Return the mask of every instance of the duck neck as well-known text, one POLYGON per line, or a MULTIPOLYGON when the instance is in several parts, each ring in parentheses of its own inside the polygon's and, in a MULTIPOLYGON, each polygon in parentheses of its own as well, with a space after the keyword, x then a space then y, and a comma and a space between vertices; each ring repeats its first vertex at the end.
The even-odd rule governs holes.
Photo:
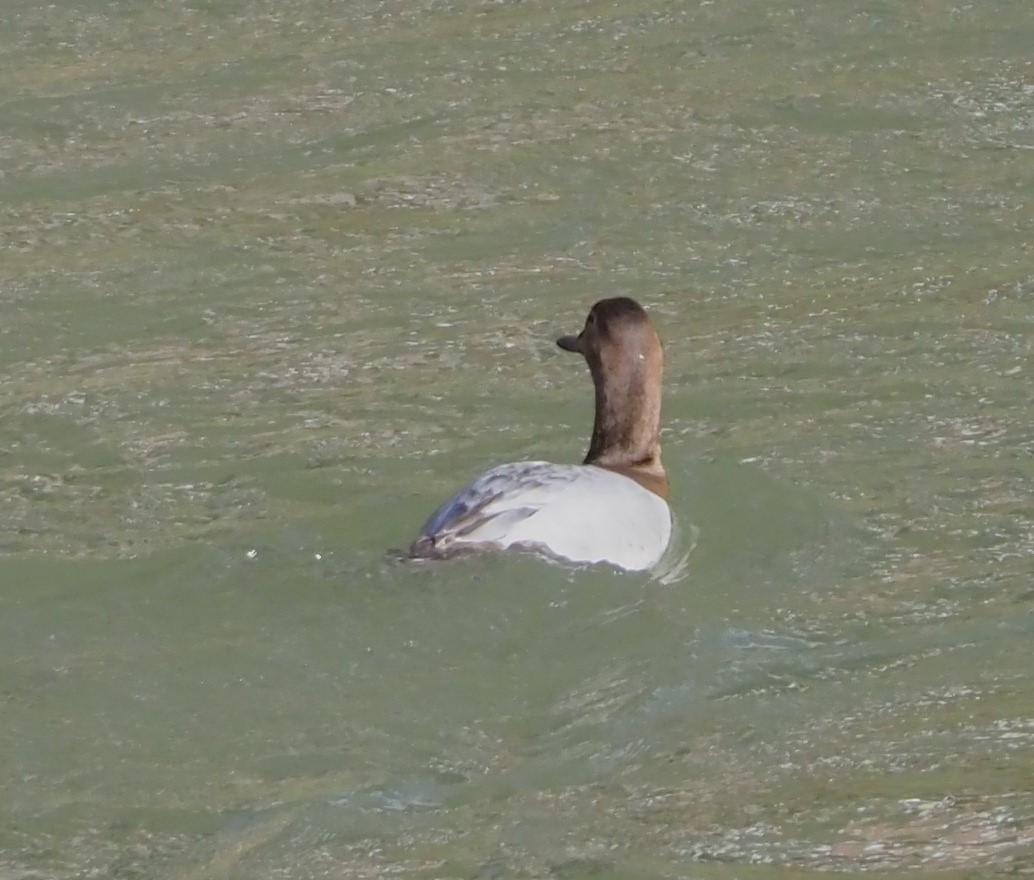
POLYGON ((646 488, 664 498, 668 496, 667 478, 661 461, 659 440, 660 398, 658 383, 648 383, 643 369, 630 370, 626 375, 602 377, 600 363, 589 363, 595 387, 595 414, 593 431, 585 463, 609 469, 634 479, 646 488))

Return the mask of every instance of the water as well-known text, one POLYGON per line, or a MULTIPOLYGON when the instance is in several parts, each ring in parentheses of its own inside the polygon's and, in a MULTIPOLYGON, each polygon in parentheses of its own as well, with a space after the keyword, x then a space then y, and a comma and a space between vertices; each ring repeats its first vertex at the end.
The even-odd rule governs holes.
POLYGON ((15 0, 0 9, 0 532, 0 877, 595 877, 792 878, 816 869, 889 877, 931 868, 954 877, 1034 873, 1032 413, 1028 378, 1034 295, 1030 229, 1034 213, 1034 14, 1026 2, 962 5, 701 3, 454 4, 249 2, 32 4, 15 0), (665 448, 679 533, 671 554, 654 576, 565 568, 530 558, 472 558, 437 566, 401 564, 396 557, 440 499, 482 468, 514 458, 578 459, 587 444, 592 395, 584 366, 553 347, 598 297, 630 294, 649 306, 666 344, 665 448))

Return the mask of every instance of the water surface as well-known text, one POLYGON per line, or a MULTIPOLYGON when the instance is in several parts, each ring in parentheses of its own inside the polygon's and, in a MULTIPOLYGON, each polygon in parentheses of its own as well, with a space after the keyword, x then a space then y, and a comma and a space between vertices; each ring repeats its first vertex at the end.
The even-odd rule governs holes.
POLYGON ((596 3, 205 2, 12 3, 0 9, 0 755, 0 877, 596 877, 791 878, 817 869, 890 878, 928 869, 959 877, 1034 873, 1032 407, 1034 124, 1034 13, 1023 0, 983 4, 596 3), (441 498, 483 468, 515 458, 579 459, 587 441, 592 399, 584 365, 553 347, 600 296, 634 295, 651 310, 667 346, 664 446, 679 534, 668 560, 651 576, 555 566, 533 558, 476 558, 437 566, 401 564, 396 557, 441 498))

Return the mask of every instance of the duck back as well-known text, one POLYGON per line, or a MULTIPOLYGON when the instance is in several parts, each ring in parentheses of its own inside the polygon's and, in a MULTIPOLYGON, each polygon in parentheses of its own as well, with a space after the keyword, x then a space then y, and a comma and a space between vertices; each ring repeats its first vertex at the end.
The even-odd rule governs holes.
POLYGON ((561 465, 535 461, 504 464, 483 474, 434 511, 410 549, 414 557, 442 558, 470 551, 496 549, 528 549, 577 563, 607 563, 630 571, 653 567, 664 553, 671 535, 671 513, 664 500, 632 479, 614 471, 591 465, 561 465))

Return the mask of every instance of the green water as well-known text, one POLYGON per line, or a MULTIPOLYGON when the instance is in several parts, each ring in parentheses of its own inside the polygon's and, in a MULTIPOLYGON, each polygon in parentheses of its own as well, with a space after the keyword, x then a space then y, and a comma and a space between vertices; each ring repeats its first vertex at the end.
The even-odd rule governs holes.
POLYGON ((1034 12, 1027 0, 971 4, 704 2, 323 3, 292 1, 8 3, 0 19, 0 878, 610 877, 787 880, 824 869, 848 875, 977 877, 1034 874, 1034 409, 1029 386, 1034 309, 1034 12), (442 498, 484 468, 518 458, 578 461, 587 444, 592 398, 585 367, 553 347, 598 297, 632 294, 651 310, 667 348, 663 447, 679 535, 653 576, 555 566, 533 558, 476 558, 440 565, 404 565, 395 557, 442 498))

